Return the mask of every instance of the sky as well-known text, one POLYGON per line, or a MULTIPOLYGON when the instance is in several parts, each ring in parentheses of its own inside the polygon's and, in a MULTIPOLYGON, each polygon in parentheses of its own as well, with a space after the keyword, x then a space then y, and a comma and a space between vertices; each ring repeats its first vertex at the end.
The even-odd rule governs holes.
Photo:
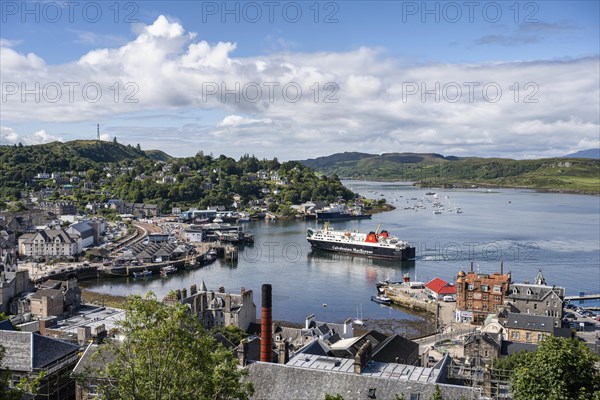
POLYGON ((237 157, 246 154, 283 160, 312 158, 347 151, 374 153, 397 152, 430 152, 459 156, 506 157, 522 159, 559 156, 584 149, 600 147, 600 10, 598 1, 321 1, 5 1, 0 2, 0 144, 37 144, 56 140, 95 139, 99 123, 101 138, 163 151, 175 156, 190 156, 200 152, 237 157))

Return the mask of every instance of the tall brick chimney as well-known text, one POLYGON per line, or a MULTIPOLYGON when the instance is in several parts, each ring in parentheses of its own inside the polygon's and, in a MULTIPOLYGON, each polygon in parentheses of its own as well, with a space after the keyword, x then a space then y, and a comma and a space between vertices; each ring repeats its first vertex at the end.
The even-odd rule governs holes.
POLYGON ((272 286, 269 284, 262 284, 262 304, 261 327, 261 337, 260 360, 262 362, 272 362, 272 352, 273 354, 272 345, 272 286))

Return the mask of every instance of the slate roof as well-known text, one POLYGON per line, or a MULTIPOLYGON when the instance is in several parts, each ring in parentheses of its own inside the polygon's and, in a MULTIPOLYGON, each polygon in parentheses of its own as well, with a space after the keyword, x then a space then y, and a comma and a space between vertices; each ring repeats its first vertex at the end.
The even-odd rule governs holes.
POLYGON ((14 331, 14 327, 13 326, 9 320, 4 320, 0 321, 0 330, 13 331, 14 331))
POLYGON ((51 229, 45 229, 45 230, 30 234, 25 234, 20 237, 19 240, 20 243, 25 243, 29 244, 33 243, 33 239, 39 235, 44 241, 46 243, 54 242, 58 238, 59 242, 64 243, 75 243, 75 239, 72 238, 67 232, 63 230, 51 229))
POLYGON ((43 289, 36 292, 30 296, 30 300, 40 300, 44 297, 48 297, 53 298, 59 295, 62 295, 62 291, 57 289, 43 289))
POLYGON ((519 329, 544 332, 553 333, 554 329, 554 318, 549 316, 541 316, 519 313, 508 313, 506 323, 507 328, 519 329))
POLYGON ((103 368, 106 364, 106 363, 114 361, 116 355, 106 346, 100 347, 98 344, 90 343, 84 352, 82 356, 76 365, 73 370, 73 374, 81 374, 89 370, 98 370, 103 368), (95 353, 101 350, 102 351, 99 356, 93 357, 95 353))
POLYGON ((535 352, 539 346, 537 344, 525 343, 514 342, 508 341, 502 341, 501 351, 501 355, 504 356, 511 355, 518 352, 524 351, 535 352))
POLYGON ((14 371, 21 371, 28 372, 45 368, 50 364, 56 361, 74 354, 79 350, 79 346, 58 340, 42 336, 36 333, 17 331, 0 331, 0 345, 4 346, 6 350, 6 354, 0 365, 4 368, 14 371))
POLYGON ((85 239, 89 237, 93 236, 94 231, 92 227, 86 222, 85 221, 81 221, 72 225, 68 228, 76 231, 80 234, 82 239, 85 239))
POLYGON ((398 362, 407 362, 408 359, 418 356, 419 345, 417 343, 398 335, 392 335, 384 340, 375 350, 371 356, 374 361, 391 363, 398 362))
POLYGON ((552 298, 553 292, 556 296, 556 299, 559 300, 564 297, 565 288, 561 287, 533 284, 512 283, 507 296, 509 300, 520 300, 541 301, 548 297, 552 298))
POLYGON ((63 281, 50 279, 40 284, 41 289, 56 289, 60 287, 63 281))
POLYGON ((432 398, 437 383, 444 397, 449 399, 470 398, 477 392, 473 388, 440 383, 438 378, 442 377, 442 369, 417 367, 399 364, 388 364, 372 362, 359 374, 353 373, 353 360, 328 357, 311 356, 311 360, 307 362, 294 358, 289 362, 298 361, 298 365, 266 363, 252 363, 247 367, 248 375, 246 379, 253 382, 255 387, 253 399, 270 400, 282 400, 323 399, 326 394, 340 394, 345 399, 363 399, 392 400, 397 394, 403 394, 408 399, 412 393, 419 393, 422 400, 432 398), (375 389, 373 397, 369 397, 369 389, 375 389))

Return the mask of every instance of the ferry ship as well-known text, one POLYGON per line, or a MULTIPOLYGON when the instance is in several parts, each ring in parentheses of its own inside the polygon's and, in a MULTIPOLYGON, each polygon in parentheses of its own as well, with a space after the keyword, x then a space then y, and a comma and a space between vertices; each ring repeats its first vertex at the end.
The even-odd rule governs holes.
POLYGON ((382 230, 379 234, 379 226, 375 232, 372 231, 367 234, 355 232, 330 230, 327 223, 326 223, 323 229, 307 229, 307 239, 313 248, 329 251, 369 257, 397 260, 407 260, 415 258, 415 247, 406 242, 400 240, 395 236, 390 235, 386 230, 382 230))

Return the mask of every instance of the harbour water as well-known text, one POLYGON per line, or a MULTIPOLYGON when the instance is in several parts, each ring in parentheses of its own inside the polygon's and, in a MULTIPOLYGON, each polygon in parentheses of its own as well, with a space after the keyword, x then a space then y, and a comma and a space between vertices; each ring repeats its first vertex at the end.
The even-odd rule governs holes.
POLYGON ((260 288, 262 283, 271 283, 273 287, 273 319, 302 322, 307 315, 316 314, 319 320, 341 321, 347 318, 357 318, 357 308, 362 307, 362 319, 419 319, 396 308, 381 306, 370 301, 370 296, 376 293, 375 282, 386 279, 400 280, 407 271, 413 280, 426 282, 436 276, 451 282, 459 270, 467 270, 472 260, 474 270, 484 273, 499 271, 503 260, 505 272, 511 270, 513 281, 534 280, 539 268, 543 270, 547 283, 566 287, 567 295, 600 292, 600 197, 509 189, 420 189, 407 184, 355 181, 345 181, 344 185, 369 198, 384 198, 398 208, 393 211, 374 215, 371 220, 343 221, 332 223, 334 228, 364 231, 376 230, 378 224, 401 239, 412 242, 417 248, 417 260, 408 262, 384 261, 312 251, 305 237, 306 228, 317 226, 317 221, 257 221, 246 224, 246 230, 254 234, 255 244, 240 251, 239 260, 233 263, 221 260, 199 269, 182 272, 166 279, 157 277, 144 280, 121 278, 86 282, 82 284, 89 290, 115 295, 142 294, 150 290, 162 298, 170 291, 205 282, 209 290, 224 286, 228 291, 236 292, 242 287, 254 290, 254 302, 260 307, 260 288), (445 209, 439 214, 433 214, 433 196, 424 194, 431 190, 445 209), (422 203, 424 208, 405 209, 422 203), (455 212, 458 206, 463 213, 455 212))

